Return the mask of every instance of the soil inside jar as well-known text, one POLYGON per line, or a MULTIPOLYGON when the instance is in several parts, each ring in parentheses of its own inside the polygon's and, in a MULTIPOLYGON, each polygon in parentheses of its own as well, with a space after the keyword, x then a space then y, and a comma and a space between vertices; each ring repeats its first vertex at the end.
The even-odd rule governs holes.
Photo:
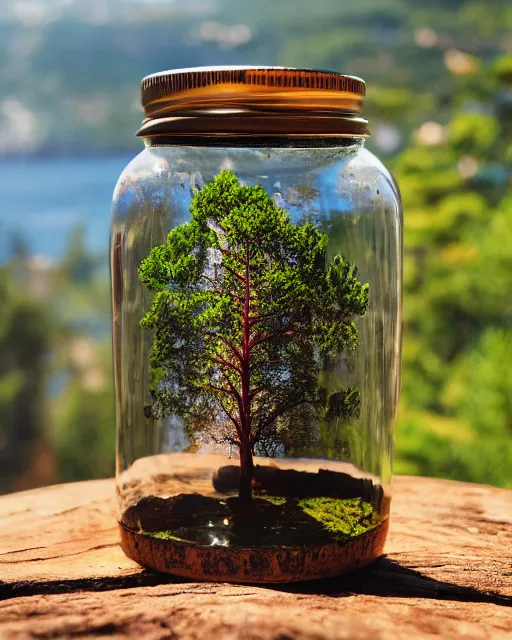
MULTIPOLYGON (((145 496, 125 511, 122 523, 123 547, 129 556, 141 563, 156 569, 200 579, 219 579, 245 582, 288 581, 337 574, 368 563, 380 554, 387 524, 382 514, 382 489, 370 482, 353 478, 348 483, 346 474, 329 473, 330 495, 317 495, 326 484, 320 473, 291 472, 271 468, 271 481, 264 482, 264 473, 256 468, 252 501, 241 500, 238 496, 212 497, 194 493, 182 493, 168 498, 145 496), (354 495, 358 488, 361 495, 354 495)), ((220 468, 213 478, 213 485, 227 492, 232 489, 226 481, 235 478, 237 466, 220 468)))

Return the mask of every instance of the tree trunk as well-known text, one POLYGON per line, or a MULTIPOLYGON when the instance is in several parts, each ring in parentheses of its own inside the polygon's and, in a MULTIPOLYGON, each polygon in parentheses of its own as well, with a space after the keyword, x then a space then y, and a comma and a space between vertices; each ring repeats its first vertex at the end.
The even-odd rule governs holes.
POLYGON ((250 502, 252 498, 252 481, 254 470, 251 439, 251 417, 250 360, 251 355, 250 338, 250 266, 249 245, 246 244, 244 287, 243 334, 241 373, 241 412, 240 419, 241 427, 240 450, 240 476, 239 497, 241 501, 250 502))
POLYGON ((254 471, 253 457, 251 447, 248 441, 244 439, 244 440, 240 445, 240 472, 239 495, 240 500, 248 502, 252 500, 252 482, 254 471))

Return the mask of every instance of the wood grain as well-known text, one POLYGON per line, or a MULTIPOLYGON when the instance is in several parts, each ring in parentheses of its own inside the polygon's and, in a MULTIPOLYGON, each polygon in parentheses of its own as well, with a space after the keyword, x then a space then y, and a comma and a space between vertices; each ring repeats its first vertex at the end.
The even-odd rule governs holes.
POLYGON ((421 478, 397 477, 394 483, 390 532, 385 551, 387 555, 360 572, 340 578, 276 587, 199 583, 152 573, 126 558, 119 547, 113 481, 108 480, 62 485, 0 497, 0 638, 119 638, 123 637, 189 639, 203 638, 236 639, 339 639, 512 638, 512 492, 484 486, 421 478))

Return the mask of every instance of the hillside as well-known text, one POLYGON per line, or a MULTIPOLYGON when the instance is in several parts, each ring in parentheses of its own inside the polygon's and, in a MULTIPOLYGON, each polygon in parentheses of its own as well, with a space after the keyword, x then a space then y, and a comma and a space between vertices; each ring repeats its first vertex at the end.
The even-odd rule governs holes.
POLYGON ((475 55, 485 61, 511 48, 512 10, 505 0, 493 0, 493 12, 485 2, 431 2, 427 7, 417 0, 362 0, 355 4, 346 0, 296 0, 292 3, 266 0, 92 0, 86 3, 76 0, 14 0, 0 10, 0 93, 1 98, 0 154, 38 153, 69 154, 110 153, 140 148, 133 135, 142 117, 138 99, 138 81, 146 74, 168 68, 220 64, 273 64, 329 68, 362 76, 369 82, 367 114, 373 121, 377 145, 393 152, 402 139, 399 134, 434 116, 447 119, 453 85, 453 70, 463 73, 472 66, 475 55))

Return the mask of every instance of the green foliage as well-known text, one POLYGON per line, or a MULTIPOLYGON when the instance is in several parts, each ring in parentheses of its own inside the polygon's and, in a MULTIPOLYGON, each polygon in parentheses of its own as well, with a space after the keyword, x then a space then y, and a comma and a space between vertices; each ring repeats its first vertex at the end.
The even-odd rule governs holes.
POLYGON ((449 142, 455 151, 459 153, 469 153, 482 154, 491 149, 496 140, 500 130, 499 124, 493 116, 475 113, 463 113, 457 115, 451 122, 449 128, 449 142))
POLYGON ((21 489, 48 483, 111 476, 114 469, 114 438, 115 427, 111 373, 111 351, 108 337, 109 319, 109 288, 106 270, 98 271, 98 257, 90 254, 83 241, 83 230, 78 228, 73 232, 67 252, 60 263, 53 265, 32 261, 17 237, 13 239, 13 256, 9 264, 0 268, 0 492, 21 489), (88 335, 93 332, 97 335, 93 338, 88 335))
POLYGON ((274 496, 269 496, 267 495, 263 498, 272 504, 279 506, 286 504, 288 498, 284 497, 274 496))
POLYGON ((370 503, 364 502, 361 498, 345 499, 321 498, 308 498, 299 500, 298 505, 308 515, 323 525, 327 530, 336 535, 343 537, 347 536, 352 537, 366 532, 378 523, 374 518, 374 509, 370 503))
MULTIPOLYGON (((507 367, 511 352, 512 307, 509 293, 512 289, 512 196, 509 179, 503 179, 500 167, 510 143, 510 121, 490 115, 495 101, 501 99, 502 89, 488 84, 486 75, 476 85, 481 108, 453 113, 445 142, 429 148, 418 143, 399 156, 395 165, 395 174, 402 189, 405 213, 404 331, 402 408, 397 431, 397 471, 462 479, 510 486, 512 481, 512 417, 510 410, 512 383, 507 367), (463 162, 469 163, 470 171, 465 175, 463 162)), ((476 100, 470 87, 465 95, 466 99, 476 100)))
POLYGON ((91 386, 77 378, 71 382, 54 409, 52 426, 50 430, 50 438, 57 457, 57 477, 62 481, 76 481, 90 478, 111 477, 114 468, 115 417, 113 395, 113 387, 110 378, 107 383, 91 386))
POLYGON ((312 428, 315 413, 326 419, 354 417, 359 410, 359 394, 356 389, 328 391, 318 381, 319 371, 332 369, 341 353, 358 347, 358 333, 353 318, 364 314, 368 304, 368 286, 358 282, 356 268, 338 255, 326 264, 327 237, 309 222, 294 226, 285 210, 278 207, 261 186, 242 186, 232 172, 224 171, 196 193, 191 205, 191 221, 170 231, 166 245, 154 247, 139 268, 140 278, 155 295, 152 306, 141 321, 142 328, 154 332, 150 356, 152 370, 151 401, 146 414, 158 419, 174 413, 183 417, 191 438, 203 433, 215 441, 240 445, 247 440, 252 451, 258 446, 269 455, 280 444, 292 448, 312 428))
POLYGON ((52 271, 49 294, 57 319, 54 324, 55 335, 50 373, 53 379, 59 383, 49 400, 47 409, 48 417, 47 438, 55 455, 54 474, 61 481, 74 481, 112 476, 115 468, 115 424, 111 346, 109 333, 110 315, 110 290, 106 269, 101 269, 105 260, 91 253, 86 246, 83 227, 78 227, 72 231, 65 255, 52 271))
POLYGON ((25 289, 27 276, 22 264, 18 262, 11 269, 4 267, 0 269, 0 461, 2 471, 0 478, 0 491, 8 489, 11 478, 19 478, 20 487, 31 483, 31 467, 33 462, 30 458, 31 451, 38 447, 44 440, 43 404, 46 379, 45 372, 45 360, 49 353, 51 332, 50 320, 42 304, 30 298, 25 289))
POLYGON ((68 245, 66 249, 66 253, 62 261, 62 269, 66 276, 78 284, 88 282, 92 279, 94 273, 97 267, 97 261, 86 246, 85 229, 83 225, 78 225, 71 232, 68 245))
POLYGON ((446 388, 443 399, 446 405, 454 411, 464 420, 475 425, 481 437, 500 434, 504 443, 509 436, 510 425, 512 424, 512 370, 509 364, 512 359, 512 333, 503 328, 489 328, 484 331, 477 343, 459 358, 453 369, 446 388))

